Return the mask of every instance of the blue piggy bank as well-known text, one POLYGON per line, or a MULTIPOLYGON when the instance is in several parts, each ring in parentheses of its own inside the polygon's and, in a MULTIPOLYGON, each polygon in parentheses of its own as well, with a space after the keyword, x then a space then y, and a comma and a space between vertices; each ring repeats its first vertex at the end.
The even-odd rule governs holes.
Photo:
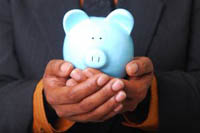
POLYGON ((121 78, 125 77, 126 73, 125 68, 127 63, 133 59, 134 51, 133 45, 133 41, 130 35, 134 25, 134 19, 130 12, 124 9, 117 9, 113 11, 106 17, 89 17, 84 11, 77 9, 73 9, 66 13, 64 17, 63 24, 66 35, 64 42, 63 51, 64 60, 71 62, 76 68, 82 69, 89 68, 87 67, 98 69, 103 72, 111 76, 121 78))

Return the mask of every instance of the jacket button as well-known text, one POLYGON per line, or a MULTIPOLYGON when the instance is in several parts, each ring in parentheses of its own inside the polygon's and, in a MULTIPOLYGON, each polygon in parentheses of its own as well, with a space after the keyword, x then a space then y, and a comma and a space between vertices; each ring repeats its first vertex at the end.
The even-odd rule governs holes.
POLYGON ((45 132, 43 128, 40 128, 40 133, 45 133, 45 132))

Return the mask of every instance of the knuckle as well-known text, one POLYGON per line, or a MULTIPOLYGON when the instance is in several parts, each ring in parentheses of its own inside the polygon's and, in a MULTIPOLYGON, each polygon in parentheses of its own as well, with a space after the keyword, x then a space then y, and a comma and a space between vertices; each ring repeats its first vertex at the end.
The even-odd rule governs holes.
POLYGON ((53 64, 58 60, 55 59, 51 59, 53 60, 50 60, 48 64, 53 64))
POLYGON ((140 59, 144 61, 142 62, 149 62, 150 61, 149 57, 146 57, 144 56, 140 59))
POLYGON ((59 62, 57 61, 55 61, 50 65, 51 69, 55 69, 57 66, 59 62))
POLYGON ((45 91, 45 95, 47 102, 51 105, 53 105, 57 103, 57 97, 56 99, 55 95, 50 94, 52 93, 46 92, 45 91))
POLYGON ((94 86, 94 88, 98 87, 97 82, 97 77, 100 77, 98 76, 99 74, 96 76, 96 77, 92 78, 90 78, 86 83, 85 81, 86 85, 85 83, 85 88, 93 88, 94 86))
POLYGON ((58 60, 54 59, 53 59, 51 60, 50 60, 47 66, 51 68, 55 66, 56 63, 57 65, 58 60))
POLYGON ((86 102, 82 101, 79 105, 79 107, 81 111, 81 112, 86 113, 87 112, 91 112, 92 110, 93 105, 94 107, 94 102, 90 101, 91 102, 86 102))
MULTIPOLYGON (((51 79, 47 79, 47 81, 45 77, 44 84, 44 89, 48 90, 50 88, 54 88, 55 86, 55 82, 51 79)), ((48 77, 47 76, 47 78, 48 78, 48 77)))
POLYGON ((50 60, 47 65, 47 69, 48 68, 54 63, 54 60, 50 60))
POLYGON ((106 104, 106 108, 110 109, 116 107, 118 104, 113 96, 109 101, 107 105, 106 104))
POLYGON ((56 60, 53 60, 49 61, 49 62, 46 67, 46 72, 48 72, 55 68, 57 60, 56 62, 56 60))
POLYGON ((67 96, 67 100, 70 102, 76 102, 76 98, 75 94, 71 93, 70 92, 67 96))
POLYGON ((109 91, 107 94, 106 90, 103 95, 102 94, 103 99, 107 99, 113 95, 109 94, 109 91))
POLYGON ((99 112, 95 112, 91 114, 88 118, 89 121, 99 121, 101 117, 101 114, 99 112))
POLYGON ((152 70, 153 66, 152 64, 153 64, 150 58, 146 57, 145 56, 143 60, 144 68, 147 69, 151 68, 152 70))
POLYGON ((114 95, 114 91, 113 93, 112 88, 110 84, 109 86, 103 89, 102 91, 102 95, 104 99, 106 99, 114 95))
POLYGON ((70 87, 70 88, 67 89, 65 93, 66 95, 66 100, 71 103, 74 103, 79 101, 78 96, 77 98, 77 94, 75 90, 76 89, 74 89, 70 87))
POLYGON ((89 83, 88 81, 85 85, 84 83, 84 88, 90 89, 93 90, 91 89, 96 89, 96 83, 95 83, 91 81, 89 83))
POLYGON ((61 110, 59 109, 57 109, 55 110, 57 115, 61 118, 63 118, 65 113, 61 110))
POLYGON ((74 114, 69 110, 70 109, 65 107, 67 106, 63 107, 65 106, 57 106, 56 108, 55 106, 55 111, 57 115, 61 118, 65 118, 70 116, 74 114))
POLYGON ((56 103, 54 98, 51 96, 46 96, 46 99, 49 104, 55 104, 56 103))
POLYGON ((106 99, 110 97, 113 96, 118 92, 114 92, 112 89, 112 84, 118 79, 113 79, 101 90, 102 94, 102 96, 105 100, 106 99))
POLYGON ((141 61, 141 67, 142 69, 146 69, 147 68, 147 64, 144 60, 142 63, 141 61))

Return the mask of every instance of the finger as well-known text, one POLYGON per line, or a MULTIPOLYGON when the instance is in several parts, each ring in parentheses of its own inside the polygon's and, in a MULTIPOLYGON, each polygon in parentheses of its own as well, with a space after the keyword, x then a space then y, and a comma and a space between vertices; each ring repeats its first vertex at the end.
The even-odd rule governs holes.
POLYGON ((113 117, 118 114, 118 113, 122 111, 123 107, 123 104, 119 104, 114 110, 107 115, 103 117, 100 121, 104 121, 109 119, 113 117))
POLYGON ((90 112, 94 110, 99 106, 106 102, 109 99, 115 95, 115 97, 117 102, 122 102, 126 97, 126 96, 125 92, 121 91, 117 93, 116 88, 121 89, 124 87, 122 80, 120 83, 119 80, 112 80, 102 89, 97 92, 91 96, 88 97, 80 102, 81 103, 76 104, 66 105, 62 105, 59 110, 61 110, 61 113, 58 114, 63 115, 63 110, 67 115, 64 117, 68 117, 72 115, 76 115, 90 112), (116 90, 112 90, 113 87, 116 90), (112 88, 111 88, 110 86, 112 86, 112 88))
POLYGON ((65 104, 63 105, 54 105, 55 110, 57 114, 59 117, 60 118, 68 118, 75 115, 79 115, 84 113, 84 111, 79 108, 81 107, 77 105, 79 104, 65 104))
POLYGON ((83 111, 84 109, 86 114, 86 112, 90 112, 96 108, 104 103, 112 97, 116 95, 116 101, 119 102, 123 101, 126 97, 126 95, 124 91, 122 91, 124 87, 124 83, 120 80, 118 79, 114 79, 112 80, 101 89, 92 95, 84 99, 84 100, 80 102, 80 106, 83 111))
POLYGON ((131 77, 134 76, 139 76, 147 74, 153 72, 153 65, 150 59, 146 57, 140 57, 138 58, 137 58, 127 64, 126 69, 127 74, 131 77))
POLYGON ((68 77, 73 69, 73 65, 70 63, 63 60, 51 60, 48 64, 46 68, 44 76, 46 77, 49 76, 62 77, 60 78, 67 77, 68 77))
POLYGON ((55 111, 59 118, 67 118, 71 116, 80 114, 83 112, 81 112, 76 104, 65 104, 63 105, 51 105, 54 107, 55 111))
POLYGON ((140 78, 136 78, 132 77, 128 80, 122 79, 125 84, 125 88, 127 88, 131 90, 133 90, 137 88, 141 88, 139 89, 144 88, 148 88, 152 83, 153 78, 153 74, 151 72, 150 74, 144 75, 144 76, 140 78))
POLYGON ((80 83, 75 86, 71 87, 63 87, 59 89, 55 89, 53 94, 57 98, 54 100, 60 101, 59 104, 67 104, 78 103, 90 95, 96 92, 97 91, 107 83, 110 79, 107 75, 103 74, 99 74, 90 78, 85 81, 80 83))
MULTIPOLYGON (((85 106, 83 106, 83 104, 65 104, 65 105, 54 105, 54 108, 56 108, 56 112, 59 117, 71 117, 76 115, 86 114, 86 113, 92 112, 93 110, 91 110, 89 106, 91 106, 91 105, 88 106, 87 104, 85 104, 87 106, 86 108, 85 106), (89 107, 88 109, 87 107, 89 107)), ((124 92, 122 92, 123 94, 118 93, 120 95, 121 100, 116 100, 116 98, 117 96, 113 96, 115 99, 116 100, 116 103, 119 103, 125 100, 125 95, 124 92)), ((113 110, 113 112, 118 113, 121 110, 121 108, 119 108, 119 106, 116 107, 115 109, 113 110)), ((96 103, 92 103, 92 105, 96 103)), ((122 103, 120 107, 122 106, 122 103)), ((109 117, 110 115, 106 117, 109 117)), ((118 98, 119 99, 119 98, 118 98)), ((103 105, 103 104, 102 105, 103 105)), ((95 110, 95 109, 94 109, 95 110)))
POLYGON ((139 103, 135 100, 125 100, 123 103, 123 109, 119 111, 121 112, 119 113, 123 113, 129 111, 134 111, 137 107, 137 106, 139 103))
POLYGON ((127 98, 134 99, 132 98, 137 99, 139 99, 139 101, 145 97, 149 88, 151 85, 153 78, 152 74, 147 74, 149 75, 146 75, 139 79, 131 78, 128 80, 123 80, 123 81, 125 84, 125 91, 127 95, 127 98))
POLYGON ((113 112, 113 110, 121 103, 116 102, 115 97, 110 98, 106 103, 105 103, 93 111, 88 113, 75 116, 70 117, 72 118, 70 119, 75 120, 82 122, 83 121, 93 122, 97 122, 101 120, 107 115, 111 112, 113 112))
POLYGON ((87 69, 83 70, 83 74, 89 78, 90 77, 94 76, 94 75, 102 73, 102 72, 96 69, 90 68, 85 68, 87 69))
POLYGON ((51 60, 48 64, 47 66, 44 74, 43 79, 44 88, 53 89, 56 87, 61 87, 65 86, 66 81, 70 74, 73 69, 73 68, 72 64, 69 63, 65 61, 61 60, 51 60))
POLYGON ((78 82, 73 79, 68 79, 66 83, 66 86, 71 87, 72 87, 78 84, 78 82))
POLYGON ((73 70, 70 75, 72 78, 78 82, 81 82, 86 80, 88 78, 84 75, 86 74, 83 74, 82 70, 76 68, 76 69, 73 70))

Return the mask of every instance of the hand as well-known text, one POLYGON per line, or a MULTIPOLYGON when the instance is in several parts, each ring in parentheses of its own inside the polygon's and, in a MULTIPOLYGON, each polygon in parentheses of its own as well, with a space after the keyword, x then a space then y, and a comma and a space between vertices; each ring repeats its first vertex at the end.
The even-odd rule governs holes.
POLYGON ((78 84, 74 83, 70 85, 66 85, 67 80, 70 81, 70 74, 73 70, 73 66, 69 63, 62 60, 53 60, 48 63, 46 68, 45 73, 43 77, 44 87, 44 92, 46 99, 49 104, 56 112, 59 117, 78 122, 94 122, 103 121, 117 114, 122 108, 122 103, 126 97, 125 93, 121 90, 125 87, 121 80, 112 79, 108 76, 102 73, 98 74, 86 79, 78 84))
MULTIPOLYGON (((125 90, 127 97, 125 101, 123 103, 123 108, 120 112, 134 111, 139 103, 142 101, 143 101, 147 94, 148 90, 148 89, 151 85, 153 77, 153 65, 150 59, 146 57, 136 57, 135 59, 128 63, 126 67, 126 71, 128 76, 128 79, 127 80, 123 79, 120 79, 124 82, 125 86, 125 90)), ((89 77, 90 77, 95 74, 101 73, 100 71, 93 69, 89 68, 82 71, 78 69, 74 70, 71 74, 72 79, 69 79, 71 80, 66 83, 69 84, 72 82, 76 84, 79 82, 83 81, 89 77)))
POLYGON ((134 111, 139 103, 143 101, 147 94, 148 90, 152 83, 153 78, 153 74, 154 68, 153 70, 153 65, 150 59, 146 57, 136 57, 135 59, 128 63, 126 67, 126 70, 128 77, 129 75, 128 80, 123 80, 125 84, 126 88, 125 89, 127 96, 127 98, 123 104, 124 106, 122 112, 133 111, 134 111))

